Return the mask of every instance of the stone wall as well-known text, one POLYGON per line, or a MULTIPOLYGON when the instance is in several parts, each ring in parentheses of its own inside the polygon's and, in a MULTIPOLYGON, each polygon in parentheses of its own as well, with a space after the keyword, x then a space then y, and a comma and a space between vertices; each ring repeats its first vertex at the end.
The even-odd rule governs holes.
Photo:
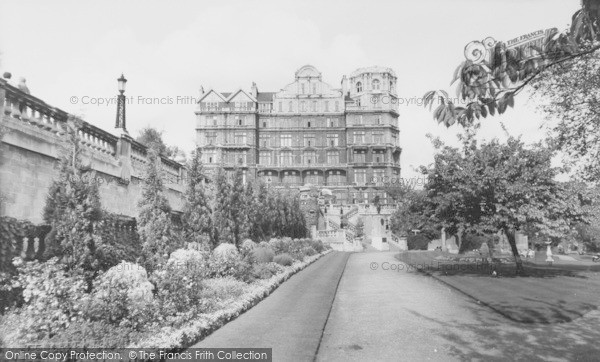
MULTIPOLYGON (((57 164, 65 145, 65 131, 70 117, 66 112, 48 105, 39 99, 23 92, 0 79, 0 115, 1 125, 6 131, 0 143, 0 196, 2 200, 0 208, 0 215, 40 223, 49 187, 58 174, 57 164)), ((126 134, 116 136, 83 121, 79 134, 84 147, 83 162, 90 165, 99 181, 102 206, 108 211, 127 216, 136 217, 138 213, 137 205, 141 196, 141 186, 144 169, 147 164, 146 147, 138 143, 126 134)), ((184 190, 185 166, 161 156, 161 165, 166 188, 166 195, 174 211, 181 211, 183 204, 182 195, 184 190)))

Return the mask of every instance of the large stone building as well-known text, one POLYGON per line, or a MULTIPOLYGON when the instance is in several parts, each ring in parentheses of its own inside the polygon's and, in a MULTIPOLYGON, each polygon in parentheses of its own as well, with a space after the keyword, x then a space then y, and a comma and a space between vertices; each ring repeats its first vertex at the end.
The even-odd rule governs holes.
POLYGON ((209 169, 222 166, 230 170, 237 166, 243 169, 248 178, 263 178, 271 187, 290 186, 296 187, 309 185, 330 189, 335 197, 335 204, 369 203, 377 195, 385 204, 387 195, 374 187, 385 177, 400 178, 400 153, 396 86, 397 78, 392 69, 377 66, 358 69, 342 79, 340 88, 335 88, 323 81, 321 73, 314 66, 306 65, 296 71, 294 81, 277 92, 260 92, 254 83, 250 91, 239 89, 233 92, 222 92, 212 89, 202 93, 197 110, 197 146, 202 149, 204 166, 209 169))

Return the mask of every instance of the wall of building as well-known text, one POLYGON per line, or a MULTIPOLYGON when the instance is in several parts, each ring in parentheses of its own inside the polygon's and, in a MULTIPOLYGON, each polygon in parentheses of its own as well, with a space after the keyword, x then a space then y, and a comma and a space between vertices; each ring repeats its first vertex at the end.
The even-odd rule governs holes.
MULTIPOLYGON (((58 175, 58 162, 66 142, 64 132, 66 128, 68 114, 49 106, 40 100, 0 81, 0 107, 1 125, 7 131, 0 143, 0 195, 3 199, 0 205, 0 215, 13 217, 37 223, 42 222, 42 215, 49 187, 58 175)), ((85 122, 80 131, 80 139, 84 148, 82 158, 83 162, 93 169, 98 180, 102 206, 108 211, 118 214, 134 217, 138 214, 138 203, 141 197, 143 175, 146 164, 145 147, 127 136, 116 137, 85 122)), ((184 166, 162 157, 161 162, 166 189, 166 195, 174 211, 182 211, 185 174, 184 166)))

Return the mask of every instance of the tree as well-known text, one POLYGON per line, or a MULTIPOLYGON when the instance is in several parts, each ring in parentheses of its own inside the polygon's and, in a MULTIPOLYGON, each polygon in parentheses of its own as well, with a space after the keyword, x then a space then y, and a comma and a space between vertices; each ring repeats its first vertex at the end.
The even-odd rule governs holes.
POLYGON ((154 149, 158 154, 163 155, 169 158, 173 159, 177 157, 185 159, 185 152, 176 146, 167 146, 163 139, 163 132, 149 126, 147 126, 141 130, 136 138, 136 141, 146 146, 154 149))
POLYGON ((397 207, 391 217, 390 223, 391 229, 394 233, 402 236, 411 235, 413 230, 419 230, 421 234, 432 240, 438 236, 443 225, 435 216, 432 211, 433 207, 432 203, 428 200, 426 191, 422 190, 416 190, 404 185, 404 191, 400 197, 400 191, 397 191, 397 207))
POLYGON ((211 240, 212 232, 212 227, 211 210, 208 198, 205 191, 206 176, 203 172, 203 166, 201 160, 201 150, 197 149, 192 153, 188 168, 188 175, 187 189, 185 195, 185 202, 182 219, 183 226, 185 237, 188 242, 195 242, 205 246, 209 246, 215 242, 211 240))
POLYGON ((508 107, 514 107, 514 97, 544 73, 564 64, 568 64, 571 60, 593 55, 600 49, 600 0, 583 0, 581 9, 573 15, 570 29, 562 33, 555 29, 547 32, 541 45, 531 45, 512 47, 504 41, 497 42, 492 38, 469 43, 465 48, 466 60, 459 65, 455 71, 452 82, 456 87, 457 96, 468 103, 465 107, 456 106, 446 91, 429 91, 424 96, 424 106, 431 110, 434 103, 439 103, 433 114, 434 119, 448 127, 457 124, 467 127, 472 125, 482 117, 504 113, 508 107))
POLYGON ((246 196, 246 190, 244 182, 243 173, 242 169, 236 168, 233 174, 232 184, 230 189, 229 198, 229 203, 230 207, 228 211, 228 221, 232 232, 231 235, 231 239, 228 241, 239 247, 243 240, 248 237, 250 228, 248 210, 250 201, 246 196))
POLYGON ((99 194, 98 184, 89 166, 83 164, 81 157, 83 151, 78 132, 82 122, 74 118, 70 118, 67 123, 67 137, 59 163, 59 174, 57 179, 51 184, 44 209, 44 221, 52 227, 51 236, 48 240, 45 253, 47 258, 57 256, 67 265, 68 270, 74 273, 83 273, 88 283, 88 289, 91 289, 91 282, 103 265, 103 252, 105 248, 101 237, 95 232, 95 228, 102 218, 102 213, 99 194))
POLYGON ((523 273, 522 263, 516 245, 516 232, 524 230, 535 231, 550 237, 560 237, 568 234, 575 223, 588 221, 589 213, 582 206, 592 198, 585 190, 567 183, 558 182, 554 179, 565 168, 551 167, 551 160, 554 154, 552 149, 539 143, 527 148, 519 138, 509 137, 507 143, 500 143, 497 139, 479 144, 475 138, 475 131, 470 131, 460 138, 463 144, 462 149, 449 147, 438 142, 434 144, 438 152, 435 156, 434 165, 427 170, 428 182, 425 188, 428 198, 432 204, 431 216, 441 221, 442 226, 460 233, 472 233, 480 235, 491 234, 501 230, 507 235, 517 266, 517 273, 523 273))
POLYGON ((249 183, 246 195, 247 193, 247 199, 250 199, 248 209, 249 220, 250 226, 249 237, 256 242, 267 239, 272 233, 270 220, 268 214, 269 206, 268 202, 269 196, 269 192, 264 181, 259 180, 255 187, 250 187, 249 183), (254 191, 250 197, 249 190, 254 191))
POLYGON ((144 179, 141 198, 138 204, 139 208, 138 229, 142 243, 142 249, 147 269, 153 270, 160 266, 165 264, 171 252, 180 247, 183 243, 174 226, 171 217, 171 208, 164 194, 164 187, 159 166, 161 161, 157 152, 153 147, 148 148, 147 157, 148 162, 144 179))
POLYGON ((211 247, 215 247, 222 242, 228 242, 233 240, 233 228, 229 219, 230 199, 231 185, 223 168, 219 167, 214 177, 214 182, 215 190, 214 192, 212 221, 213 227, 213 235, 212 239, 214 243, 211 247))
POLYGON ((579 166, 576 174, 581 176, 585 181, 596 181, 600 175, 600 110, 600 61, 597 54, 589 54, 572 60, 543 73, 532 83, 533 97, 547 120, 553 145, 567 156, 566 160, 579 166))

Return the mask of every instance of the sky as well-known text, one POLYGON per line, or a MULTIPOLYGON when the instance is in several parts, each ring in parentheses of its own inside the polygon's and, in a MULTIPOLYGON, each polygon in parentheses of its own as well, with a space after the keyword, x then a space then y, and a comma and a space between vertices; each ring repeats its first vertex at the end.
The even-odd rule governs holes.
MULTIPOLYGON (((167 144, 176 145, 188 152, 193 149, 195 138, 195 119, 193 98, 198 98, 200 86, 225 92, 242 88, 248 90, 255 81, 260 91, 277 91, 293 81, 295 71, 307 63, 321 70, 325 82, 339 88, 342 76, 360 67, 379 65, 393 68, 398 76, 399 118, 402 176, 406 178, 419 177, 413 168, 432 163, 434 150, 425 134, 431 134, 450 144, 457 144, 456 135, 460 130, 439 125, 433 120, 431 112, 420 105, 423 94, 428 90, 449 89, 453 71, 464 58, 464 46, 471 41, 492 37, 497 40, 508 40, 533 31, 555 27, 562 30, 568 27, 571 16, 580 6, 580 0, 527 0, 311 1, 275 1, 231 0, 226 2, 210 1, 55 1, 3 0, 0 6, 0 72, 10 71, 14 78, 25 77, 32 94, 54 106, 80 116, 89 122, 106 130, 113 130, 116 112, 117 78, 123 73, 128 80, 126 95, 133 97, 127 108, 127 129, 134 136, 147 125, 162 130, 167 144)), ((542 115, 536 112, 535 105, 524 92, 516 99, 515 108, 502 115, 484 120, 479 134, 482 139, 505 138, 501 123, 514 135, 521 135, 527 143, 543 138, 542 115)))

